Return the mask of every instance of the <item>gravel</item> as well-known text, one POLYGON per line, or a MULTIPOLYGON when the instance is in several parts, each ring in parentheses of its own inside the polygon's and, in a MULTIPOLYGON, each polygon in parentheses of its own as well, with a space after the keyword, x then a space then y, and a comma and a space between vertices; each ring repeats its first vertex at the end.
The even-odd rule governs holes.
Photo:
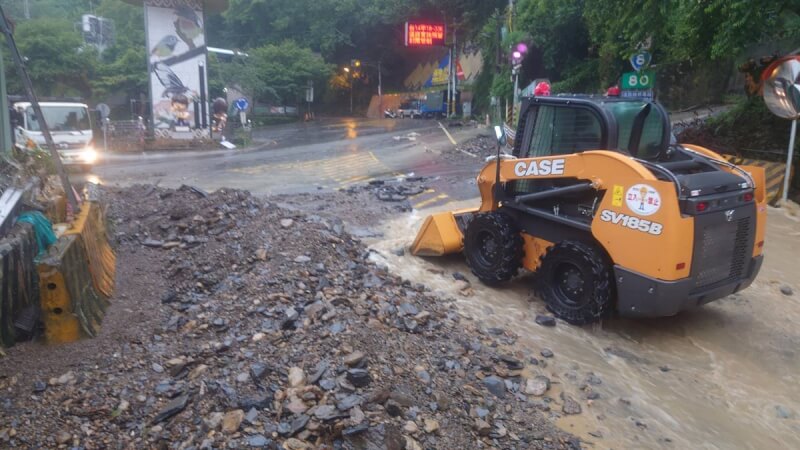
MULTIPOLYGON (((512 354, 501 336, 461 320, 452 299, 440 298, 421 285, 412 284, 369 262, 369 251, 334 220, 291 211, 242 191, 222 190, 207 194, 188 187, 177 189, 137 186, 102 191, 109 205, 110 231, 117 253, 118 277, 115 295, 98 338, 54 348, 31 342, 9 349, 0 370, 0 447, 167 448, 235 448, 239 447, 339 449, 386 448, 577 448, 579 440, 555 427, 551 420, 560 414, 524 393, 526 385, 519 368, 526 356, 512 354), (408 421, 415 423, 413 436, 403 429, 408 421)), ((538 367, 530 365, 524 369, 536 373, 538 367)))

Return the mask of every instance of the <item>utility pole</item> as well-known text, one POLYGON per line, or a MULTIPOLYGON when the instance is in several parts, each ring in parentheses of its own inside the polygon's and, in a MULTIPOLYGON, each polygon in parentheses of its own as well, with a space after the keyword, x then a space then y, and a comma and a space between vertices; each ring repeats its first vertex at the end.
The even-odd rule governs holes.
POLYGON ((379 114, 383 114, 382 91, 382 74, 381 70, 382 62, 380 59, 378 62, 378 85, 379 107, 379 114))
POLYGON ((71 206, 73 213, 78 214, 78 204, 71 184, 61 161, 60 155, 57 150, 44 115, 42 111, 37 97, 33 89, 32 83, 16 43, 8 20, 1 5, 0 8, 0 30, 5 36, 8 45, 12 54, 12 59, 18 71, 19 76, 35 114, 38 119, 42 134, 49 149, 51 157, 61 181, 69 205, 71 206))
POLYGON ((451 115, 457 115, 457 87, 458 55, 456 23, 454 18, 453 27, 453 51, 452 53, 453 57, 451 61, 452 67, 451 71, 452 93, 451 98, 449 99, 451 106, 451 115))
POLYGON ((0 121, 3 121, 0 125, 0 130, 2 130, 2 143, 3 147, 0 153, 11 154, 13 144, 12 139, 11 118, 9 113, 9 109, 3 60, 2 55, 2 51, 0 51, 0 121))

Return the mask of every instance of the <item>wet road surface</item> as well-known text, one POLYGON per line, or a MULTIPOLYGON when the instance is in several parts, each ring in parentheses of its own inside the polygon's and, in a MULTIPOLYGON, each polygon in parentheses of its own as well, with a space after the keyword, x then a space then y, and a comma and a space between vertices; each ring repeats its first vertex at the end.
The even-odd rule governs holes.
POLYGON ((381 226, 382 238, 372 240, 371 245, 378 253, 376 260, 404 278, 423 283, 442 294, 457 299, 460 313, 486 326, 503 328, 519 334, 518 344, 523 353, 542 359, 539 352, 546 348, 556 353, 545 368, 529 365, 525 370, 551 378, 555 391, 548 394, 557 401, 561 388, 584 405, 583 414, 559 418, 559 425, 590 443, 586 448, 603 449, 779 449, 800 448, 800 328, 800 276, 796 255, 800 253, 800 221, 775 208, 770 211, 763 269, 751 287, 739 293, 671 318, 644 320, 611 319, 595 326, 577 327, 561 322, 553 329, 535 324, 536 314, 548 314, 542 301, 531 295, 532 275, 524 275, 496 289, 482 285, 470 272, 461 255, 438 258, 418 258, 407 253, 398 257, 396 249, 409 247, 425 216, 434 211, 477 206, 477 199, 420 211, 390 221, 381 226), (475 294, 465 298, 453 283, 453 272, 464 274, 470 279, 475 294), (792 297, 781 294, 780 288, 788 285, 796 292, 792 297), (598 399, 587 401, 587 393, 592 391, 600 394, 598 399))
MULTIPOLYGON (((328 119, 316 122, 292 124, 255 131, 254 136, 258 143, 251 149, 110 155, 89 175, 74 177, 109 185, 127 185, 139 183, 157 183, 162 186, 177 187, 186 183, 209 191, 224 187, 244 189, 263 195, 287 194, 346 188, 357 183, 409 174, 429 176, 454 176, 458 180, 466 178, 461 174, 474 172, 472 167, 432 166, 430 162, 432 152, 445 147, 452 148, 452 144, 436 121, 407 119, 399 120, 328 119)), ((454 130, 453 134, 458 140, 478 133, 476 128, 454 130)))

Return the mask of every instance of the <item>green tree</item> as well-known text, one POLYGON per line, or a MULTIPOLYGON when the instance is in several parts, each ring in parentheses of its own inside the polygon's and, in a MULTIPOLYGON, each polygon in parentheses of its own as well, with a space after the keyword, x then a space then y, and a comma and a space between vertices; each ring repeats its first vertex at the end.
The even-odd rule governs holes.
MULTIPOLYGON (((15 31, 15 40, 22 56, 27 59, 26 66, 37 93, 43 96, 79 95, 84 98, 92 98, 92 81, 96 75, 97 57, 96 52, 84 46, 80 34, 76 32, 71 22, 65 19, 43 19, 27 20, 18 24, 15 31)), ((9 69, 9 93, 20 93, 24 91, 14 72, 9 69)), ((14 63, 8 62, 7 67, 12 68, 14 63)))
POLYGON ((320 55, 292 41, 288 40, 276 45, 270 44, 249 50, 249 58, 237 58, 230 62, 218 62, 215 66, 219 67, 218 72, 225 85, 239 85, 246 90, 252 92, 256 99, 263 102, 290 105, 298 104, 304 97, 306 85, 309 81, 319 88, 323 86, 332 72, 332 66, 324 62, 320 55))

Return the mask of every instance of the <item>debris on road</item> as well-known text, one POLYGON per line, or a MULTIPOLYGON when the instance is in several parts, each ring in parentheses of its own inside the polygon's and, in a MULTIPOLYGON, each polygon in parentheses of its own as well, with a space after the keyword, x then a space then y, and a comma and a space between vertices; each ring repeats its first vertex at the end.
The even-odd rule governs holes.
MULTIPOLYGON (((112 234, 117 246, 120 282, 101 336, 66 347, 39 347, 33 343, 13 347, 0 368, 0 386, 3 396, 0 431, 13 428, 15 435, 0 432, 0 447, 55 446, 66 444, 92 449, 113 444, 133 448, 230 448, 252 446, 325 449, 394 448, 578 448, 579 440, 559 430, 549 421, 562 413, 528 400, 522 368, 532 355, 512 355, 507 333, 495 334, 461 318, 452 300, 439 297, 422 285, 408 282, 369 262, 370 252, 335 221, 290 211, 241 191, 222 190, 203 196, 194 191, 135 186, 127 189, 106 189, 112 234), (50 385, 31 396, 31 380, 49 380, 50 385)), ((530 366, 526 370, 535 374, 542 368, 530 366)))

